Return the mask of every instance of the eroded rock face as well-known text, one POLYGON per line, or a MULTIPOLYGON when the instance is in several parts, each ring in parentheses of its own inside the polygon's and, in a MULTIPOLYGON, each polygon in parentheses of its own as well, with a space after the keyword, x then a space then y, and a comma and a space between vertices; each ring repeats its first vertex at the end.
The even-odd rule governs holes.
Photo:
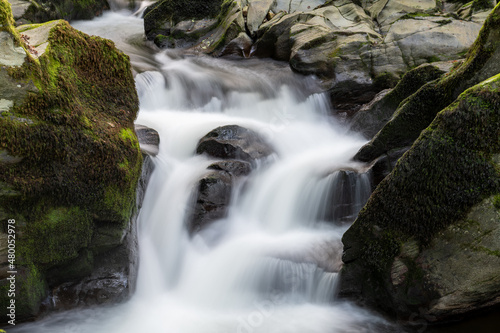
MULTIPOLYGON (((151 16, 146 24, 146 33, 158 46, 187 48, 192 51, 215 55, 230 55, 268 57, 289 62, 292 68, 301 74, 314 74, 323 80, 325 88, 331 90, 333 105, 341 112, 354 113, 359 109, 358 105, 366 103, 380 90, 392 87, 410 69, 425 63, 453 60, 461 58, 474 41, 485 18, 477 15, 475 20, 458 20, 455 12, 460 8, 443 8, 432 0, 409 1, 405 0, 356 1, 347 0, 323 1, 310 1, 226 0, 221 3, 217 16, 210 10, 193 13, 158 11, 160 4, 151 6, 151 16), (201 24, 209 17, 214 24, 203 30, 195 29, 194 25, 201 24), (181 23, 189 28, 179 29, 177 25, 181 23)), ((167 3, 174 4, 173 0, 163 0, 161 8, 167 3)), ((487 13, 491 8, 482 8, 480 13, 487 13)), ((213 1, 209 3, 212 10, 216 7, 213 1)))
POLYGON ((438 112, 449 105, 466 89, 500 72, 500 43, 498 26, 500 7, 496 6, 485 23, 483 29, 471 48, 465 61, 449 74, 438 80, 427 83, 402 103, 395 112, 392 118, 369 143, 362 147, 354 159, 367 162, 372 161, 387 151, 412 144, 420 134, 433 120, 438 112))

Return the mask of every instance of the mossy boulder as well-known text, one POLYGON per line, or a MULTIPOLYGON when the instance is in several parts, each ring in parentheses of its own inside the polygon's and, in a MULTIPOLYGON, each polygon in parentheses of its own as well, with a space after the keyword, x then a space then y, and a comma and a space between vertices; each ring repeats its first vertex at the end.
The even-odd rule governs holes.
MULTIPOLYGON (((36 314, 38 306, 47 291, 47 276, 52 282, 78 278, 90 273, 94 257, 102 254, 104 233, 108 235, 108 248, 121 244, 136 208, 136 189, 142 166, 142 157, 133 125, 138 109, 138 99, 128 57, 116 49, 112 41, 86 35, 74 29, 65 20, 15 28, 7 1, 0 0, 1 33, 6 34, 15 47, 25 50, 24 62, 18 66, 3 65, 0 73, 7 85, 0 87, 0 99, 11 101, 0 111, 0 149, 5 163, 0 163, 0 213, 4 232, 9 219, 16 219, 16 267, 24 273, 17 276, 30 292, 17 293, 15 301, 24 306, 17 311, 18 319, 25 319, 36 314), (109 232, 110 225, 115 232, 109 232)), ((1 292, 1 304, 7 304, 6 293, 1 292)), ((0 280, 0 284, 5 285, 5 280, 0 280)))
POLYGON ((448 74, 440 79, 428 83, 400 104, 393 117, 370 142, 360 149, 354 159, 362 161, 371 161, 389 150, 410 145, 433 120, 438 112, 449 105, 466 89, 500 72, 500 6, 497 5, 486 21, 479 35, 467 55, 466 60, 448 74))
POLYGON ((407 321, 415 312, 428 321, 448 320, 459 314, 473 312, 499 303, 500 281, 497 275, 500 265, 497 254, 500 247, 500 239, 496 236, 500 227, 500 211, 493 201, 500 193, 500 75, 497 75, 467 90, 455 101, 439 113, 429 127, 423 131, 411 148, 398 162, 395 168, 378 186, 352 226, 344 233, 344 267, 341 273, 340 295, 356 298, 407 321))
POLYGON ((21 3, 23 1, 9 1, 20 8, 14 13, 14 19, 32 23, 41 23, 53 20, 62 19, 69 21, 74 20, 88 20, 100 15, 105 10, 111 9, 107 1, 108 0, 30 0, 27 6, 21 3))
POLYGON ((425 64, 407 72, 398 83, 395 88, 385 93, 368 104, 360 109, 354 116, 351 121, 351 129, 360 132, 367 138, 372 138, 385 124, 392 116, 401 102, 414 93, 423 85, 428 82, 439 78, 445 72, 431 64, 425 64))
POLYGON ((145 32, 148 39, 153 39, 158 35, 170 36, 170 29, 180 22, 187 20, 197 20, 209 18, 214 18, 219 14, 223 0, 160 0, 147 8, 144 17, 144 22, 145 32))

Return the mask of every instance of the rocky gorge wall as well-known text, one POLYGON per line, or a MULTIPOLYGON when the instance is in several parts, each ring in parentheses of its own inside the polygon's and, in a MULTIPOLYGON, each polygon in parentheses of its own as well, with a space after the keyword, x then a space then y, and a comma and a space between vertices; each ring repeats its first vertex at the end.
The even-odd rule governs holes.
POLYGON ((2 307, 10 302, 7 296, 9 271, 15 266, 16 274, 16 320, 26 320, 38 314, 42 301, 52 292, 62 303, 50 305, 57 308, 125 299, 133 285, 134 257, 134 220, 142 198, 137 199, 137 185, 143 192, 151 165, 149 160, 143 170, 143 158, 133 125, 138 109, 138 99, 128 57, 116 49, 111 41, 97 37, 90 37, 74 29, 64 20, 15 27, 9 2, 2 0, 0 4, 0 149, 0 220, 2 224, 0 258, 0 298, 2 307), (9 261, 7 245, 9 221, 15 221, 15 261, 9 261), (102 287, 114 284, 119 285, 114 290, 102 287), (75 300, 75 289, 79 293, 75 300))
POLYGON ((293 69, 303 74, 312 74, 321 78, 325 89, 330 91, 333 103, 338 112, 354 113, 361 104, 369 102, 378 91, 394 86, 405 72, 422 64, 456 60, 463 57, 476 38, 481 26, 495 2, 486 1, 463 4, 459 2, 390 0, 366 1, 337 0, 333 1, 317 0, 306 1, 272 0, 259 1, 243 0, 209 1, 203 6, 198 6, 195 0, 162 0, 149 7, 144 16, 146 37, 161 47, 182 48, 205 54, 268 57, 289 62, 293 69), (174 10, 184 5, 194 13, 174 10), (213 9, 220 5, 219 12, 213 9))
POLYGON ((391 119, 357 155, 358 159, 374 163, 383 155, 405 146, 412 146, 398 161, 392 171, 381 181, 357 219, 343 237, 344 249, 340 294, 358 300, 406 321, 416 314, 426 322, 440 322, 460 318, 497 305, 500 299, 499 261, 500 193, 500 69, 498 65, 500 5, 497 5, 487 19, 476 41, 469 51, 466 60, 447 74, 424 85, 399 105, 391 119))

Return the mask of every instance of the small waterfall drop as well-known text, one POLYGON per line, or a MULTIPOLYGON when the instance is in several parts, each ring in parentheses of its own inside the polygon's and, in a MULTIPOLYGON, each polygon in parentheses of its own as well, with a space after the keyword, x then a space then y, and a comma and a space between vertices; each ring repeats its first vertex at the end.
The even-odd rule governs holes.
POLYGON ((169 333, 307 333, 387 332, 390 327, 384 320, 349 303, 334 299, 337 274, 341 266, 341 238, 348 225, 342 221, 351 221, 369 196, 369 180, 350 159, 364 142, 329 117, 329 103, 326 95, 319 93, 315 79, 296 75, 284 63, 251 59, 229 60, 187 56, 175 51, 152 54, 137 46, 137 36, 142 30, 142 20, 121 13, 108 13, 92 22, 78 22, 74 25, 85 32, 114 39, 117 45, 131 56, 141 108, 137 123, 157 129, 161 138, 160 152, 154 160, 156 168, 150 182, 139 219, 140 268, 136 294, 127 303, 105 308, 101 307, 55 314, 32 324, 21 325, 12 332, 63 333, 122 333, 126 332, 169 333), (214 159, 194 154, 198 141, 214 128, 226 125, 237 125, 253 130, 273 146, 276 155, 254 169, 233 194, 227 217, 213 223, 191 238, 186 231, 185 220, 193 188, 214 159))

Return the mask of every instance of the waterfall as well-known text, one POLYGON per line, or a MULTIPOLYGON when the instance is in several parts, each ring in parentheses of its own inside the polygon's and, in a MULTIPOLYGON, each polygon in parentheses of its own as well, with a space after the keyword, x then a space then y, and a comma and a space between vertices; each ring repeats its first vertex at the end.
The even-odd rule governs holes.
POLYGON ((94 21, 74 23, 77 28, 92 34, 104 34, 131 56, 140 102, 140 112, 136 122, 157 129, 161 138, 160 149, 139 218, 140 267, 136 293, 126 304, 65 312, 17 328, 12 332, 71 332, 116 333, 133 332, 224 333, 319 332, 387 332, 389 325, 383 319, 349 303, 335 299, 336 277, 341 266, 342 234, 359 210, 369 195, 369 178, 351 158, 363 143, 363 139, 349 132, 329 116, 328 96, 319 92, 315 78, 295 75, 286 64, 268 60, 230 60, 188 56, 176 51, 151 52, 137 47, 137 37, 142 31, 142 20, 121 13, 108 13, 94 21), (197 182, 214 159, 195 153, 198 141, 211 130, 222 125, 238 125, 255 131, 272 146, 275 152, 266 162, 259 164, 234 190, 227 215, 191 237, 184 228, 188 205, 197 182))

